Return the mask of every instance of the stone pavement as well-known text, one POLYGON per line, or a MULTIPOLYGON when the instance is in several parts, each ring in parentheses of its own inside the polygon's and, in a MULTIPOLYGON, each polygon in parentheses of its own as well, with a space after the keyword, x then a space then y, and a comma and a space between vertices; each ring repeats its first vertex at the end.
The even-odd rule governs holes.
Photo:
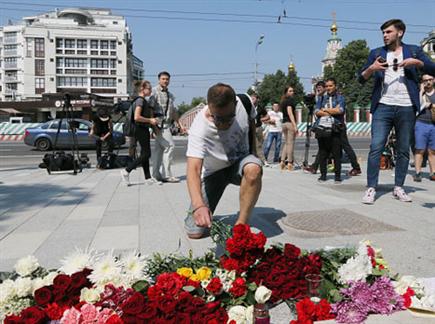
MULTIPOLYGON (((117 253, 135 249, 145 254, 156 252, 175 252, 186 253, 191 249, 196 256, 213 247, 212 239, 189 240, 183 231, 183 221, 189 202, 185 179, 185 163, 175 164, 175 174, 181 176, 182 180, 179 184, 145 185, 142 170, 138 169, 131 174, 132 186, 127 187, 121 182, 119 170, 106 170, 86 169, 77 176, 66 174, 48 175, 44 169, 33 169, 9 171, 0 169, 0 271, 11 271, 16 259, 33 253, 44 267, 57 267, 61 259, 76 248, 89 248, 105 251, 113 250, 117 253)), ((290 242, 306 249, 355 244, 364 239, 370 239, 374 245, 383 249, 383 255, 395 272, 435 278, 435 183, 425 179, 420 183, 414 183, 410 174, 407 178, 406 190, 412 193, 413 203, 403 203, 393 199, 391 193, 393 182, 392 171, 381 171, 381 184, 376 204, 371 207, 360 203, 365 185, 365 176, 345 178, 342 185, 334 185, 332 173, 328 182, 324 184, 317 183, 318 175, 305 174, 301 171, 285 172, 275 168, 264 168, 262 193, 251 218, 251 225, 265 233, 269 242, 290 242)), ((233 224, 236 220, 238 207, 238 187, 228 186, 215 213, 217 218, 233 224)), ((288 323, 286 307, 275 309, 274 323, 288 323)), ((398 321, 390 323, 411 323, 403 317, 408 313, 402 312, 398 321)))

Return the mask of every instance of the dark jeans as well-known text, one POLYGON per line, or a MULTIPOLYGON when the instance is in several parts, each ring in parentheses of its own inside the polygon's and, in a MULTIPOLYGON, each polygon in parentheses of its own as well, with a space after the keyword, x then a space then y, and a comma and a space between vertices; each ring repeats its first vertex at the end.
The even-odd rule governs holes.
MULTIPOLYGON (((101 160, 102 153, 102 149, 103 141, 99 139, 96 139, 96 147, 97 163, 100 164, 101 160)), ((103 142, 105 142, 107 143, 108 153, 113 153, 114 147, 112 136, 110 136, 103 142)), ((97 136, 99 136, 98 134, 97 136)))
POLYGON ((322 177, 326 177, 327 173, 327 163, 328 157, 332 154, 334 160, 335 178, 340 180, 341 176, 341 153, 342 149, 341 144, 341 133, 332 133, 331 137, 318 138, 319 151, 319 156, 320 172, 322 177))
POLYGON ((375 188, 378 183, 379 171, 381 154, 384 149, 388 136, 394 126, 396 137, 396 145, 397 159, 395 169, 395 186, 403 186, 408 169, 410 144, 415 122, 415 112, 412 106, 405 107, 401 106, 395 106, 379 104, 377 108, 373 114, 371 130, 371 140, 370 151, 368 156, 367 175, 367 186, 375 188))
POLYGON ((341 139, 341 144, 342 148, 346 153, 349 158, 351 165, 353 169, 360 169, 360 166, 357 160, 356 154, 355 153, 349 142, 347 134, 347 130, 346 126, 344 126, 340 133, 341 139))
POLYGON ((280 132, 269 132, 265 143, 264 146, 264 154, 266 162, 268 159, 269 152, 271 148, 274 141, 275 141, 275 146, 274 157, 273 162, 279 162, 280 153, 281 149, 282 137, 282 133, 280 132))
POLYGON ((144 171, 145 179, 151 178, 150 170, 149 165, 149 158, 151 157, 150 138, 150 133, 148 127, 136 127, 135 134, 136 141, 140 143, 141 148, 141 152, 139 157, 138 157, 128 164, 126 171, 130 173, 132 170, 136 169, 137 166, 142 165, 143 171, 144 171))

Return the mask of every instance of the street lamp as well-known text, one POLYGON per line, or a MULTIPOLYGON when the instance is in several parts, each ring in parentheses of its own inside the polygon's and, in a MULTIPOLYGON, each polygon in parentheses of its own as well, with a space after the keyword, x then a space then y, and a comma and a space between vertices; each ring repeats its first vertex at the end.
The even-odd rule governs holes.
POLYGON ((256 43, 255 50, 255 68, 254 83, 254 87, 256 87, 258 83, 258 68, 257 55, 258 47, 263 43, 264 39, 264 34, 261 34, 259 38, 256 43))

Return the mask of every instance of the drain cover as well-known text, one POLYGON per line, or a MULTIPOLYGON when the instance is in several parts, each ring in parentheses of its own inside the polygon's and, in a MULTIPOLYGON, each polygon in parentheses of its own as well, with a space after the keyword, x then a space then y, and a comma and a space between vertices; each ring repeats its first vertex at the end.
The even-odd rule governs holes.
POLYGON ((284 229, 288 234, 303 237, 320 237, 340 235, 349 235, 366 234, 393 231, 403 231, 400 228, 377 221, 373 219, 346 209, 330 209, 332 210, 312 211, 307 211, 287 214, 283 221, 284 229))

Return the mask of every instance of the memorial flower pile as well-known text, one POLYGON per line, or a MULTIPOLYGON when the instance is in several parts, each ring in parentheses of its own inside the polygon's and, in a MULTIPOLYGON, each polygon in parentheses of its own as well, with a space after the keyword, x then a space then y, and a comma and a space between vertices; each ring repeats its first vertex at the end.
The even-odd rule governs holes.
POLYGON ((267 304, 270 308, 284 301, 294 306, 297 317, 290 324, 307 324, 333 318, 342 323, 361 323, 371 314, 388 314, 410 307, 433 309, 435 305, 435 295, 429 292, 421 280, 407 276, 400 277, 392 275, 380 251, 367 242, 363 242, 356 248, 326 249, 312 252, 304 251, 292 244, 266 246, 266 238, 262 232, 253 233, 248 225, 235 225, 232 236, 224 238, 226 247, 225 254, 218 259, 209 253, 199 258, 157 254, 149 258, 133 253, 118 258, 111 253, 104 255, 93 252, 75 252, 61 261, 62 265, 57 271, 48 271, 42 268, 35 257, 28 256, 18 261, 12 273, 2 275, 0 285, 0 320, 7 324, 78 323, 227 323, 231 324, 252 323, 255 304, 267 304), (306 275, 316 275, 324 278, 318 292, 320 297, 312 298, 306 275))

